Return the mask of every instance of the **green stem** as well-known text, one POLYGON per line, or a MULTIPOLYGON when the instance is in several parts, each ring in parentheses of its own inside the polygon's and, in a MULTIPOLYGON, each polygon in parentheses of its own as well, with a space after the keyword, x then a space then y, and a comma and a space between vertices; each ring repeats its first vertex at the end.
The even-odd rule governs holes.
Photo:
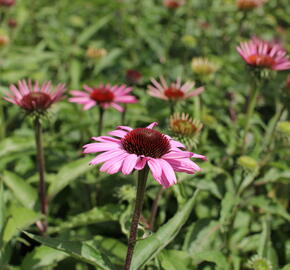
POLYGON ((162 187, 164 186, 161 186, 158 192, 159 193, 157 193, 152 205, 150 217, 149 222, 149 230, 153 231, 154 229, 154 225, 158 208, 158 204, 161 198, 163 193, 166 190, 162 187))
POLYGON ((124 125, 125 125, 125 121, 127 109, 127 104, 124 104, 124 110, 121 115, 121 124, 124 125))
POLYGON ((45 220, 42 220, 41 225, 42 225, 40 229, 42 233, 45 233, 47 229, 47 220, 46 222, 47 217, 48 207, 46 195, 45 171, 45 163, 44 154, 42 134, 42 129, 41 122, 39 117, 36 117, 34 122, 35 128, 35 136, 37 155, 37 159, 39 175, 39 196, 41 207, 41 213, 45 216, 45 220))
POLYGON ((98 136, 100 136, 102 134, 103 126, 104 113, 104 109, 100 106, 99 107, 99 116, 98 131, 98 136))
POLYGON ((170 100, 169 101, 170 115, 173 115, 175 111, 175 105, 176 103, 174 101, 170 100))
POLYGON ((259 88, 256 83, 256 85, 250 97, 249 105, 248 106, 246 116, 246 120, 244 132, 242 143, 242 154, 244 154, 246 150, 246 138, 248 133, 250 129, 250 124, 254 111, 256 103, 259 90, 259 88))
POLYGON ((145 191, 146 187, 146 183, 149 171, 149 167, 146 165, 143 170, 139 171, 138 174, 138 180, 136 196, 135 206, 131 224, 129 240, 128 241, 128 246, 126 259, 125 263, 124 270, 130 270, 130 267, 136 242, 137 233, 138 229, 138 225, 143 205, 145 191))

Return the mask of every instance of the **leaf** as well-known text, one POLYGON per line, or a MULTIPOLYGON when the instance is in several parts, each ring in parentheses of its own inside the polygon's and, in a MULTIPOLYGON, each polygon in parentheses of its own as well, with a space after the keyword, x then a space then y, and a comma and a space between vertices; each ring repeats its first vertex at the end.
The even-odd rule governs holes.
POLYGON ((13 193, 15 197, 21 204, 27 208, 33 209, 35 207, 37 200, 38 195, 36 190, 22 179, 20 177, 13 173, 8 171, 5 171, 3 177, 4 182, 13 193))
POLYGON ((220 221, 221 227, 224 231, 227 230, 227 226, 229 226, 231 218, 233 214, 233 210, 238 203, 238 199, 236 195, 232 192, 227 192, 223 200, 222 201, 221 206, 220 221))
POLYGON ((10 154, 20 152, 24 152, 33 148, 34 146, 34 142, 32 139, 28 138, 11 137, 3 140, 0 144, 0 157, 3 157, 10 154))
POLYGON ((256 196, 247 201, 247 206, 253 206, 258 207, 264 210, 269 213, 273 214, 274 215, 278 215, 282 217, 288 221, 289 223, 290 221, 290 216, 289 214, 283 206, 277 202, 263 196, 256 196))
POLYGON ((23 207, 19 207, 15 205, 13 205, 8 209, 7 214, 8 220, 4 229, 3 238, 4 243, 6 243, 11 240, 13 236, 21 230, 27 227, 35 222, 40 219, 41 215, 29 209, 23 207))
POLYGON ((55 196, 71 182, 86 172, 92 169, 94 167, 89 165, 89 161, 91 160, 91 157, 87 157, 74 161, 73 161, 68 164, 63 166, 55 177, 50 186, 49 185, 48 194, 50 199, 54 197, 55 196))
POLYGON ((195 202, 197 196, 200 190, 196 190, 192 198, 188 200, 188 201, 183 207, 183 208, 178 211, 173 218, 172 218, 164 225, 154 234, 143 240, 141 240, 137 243, 135 251, 133 256, 131 270, 136 270, 143 266, 150 260, 154 257, 177 236, 181 228, 185 223, 189 217, 195 202))
POLYGON ((100 59, 95 66, 93 73, 94 75, 98 75, 102 70, 110 66, 111 65, 113 65, 115 60, 121 55, 122 51, 121 49, 117 48, 116 48, 112 50, 108 53, 108 55, 100 59))
POLYGON ((32 252, 26 255, 23 261, 21 266, 21 270, 41 270, 48 266, 53 266, 58 262, 66 258, 68 255, 65 253, 49 247, 45 246, 39 246, 41 247, 36 247, 32 252))
POLYGON ((224 270, 230 269, 230 267, 225 256, 219 251, 215 250, 208 250, 210 251, 206 251, 196 254, 195 253, 194 259, 199 262, 206 261, 215 263, 217 265, 217 269, 224 270))
POLYGON ((194 269, 192 265, 192 260, 191 258, 186 252, 177 250, 163 250, 158 256, 159 259, 162 267, 164 267, 162 269, 170 270, 174 270, 178 269, 179 270, 192 270, 194 269))
POLYGON ((111 205, 107 205, 102 207, 96 207, 88 211, 79 214, 68 219, 68 221, 62 222, 58 227, 50 228, 49 229, 49 233, 53 233, 68 229, 71 229, 76 227, 88 225, 93 224, 100 222, 113 221, 117 221, 122 211, 121 206, 115 205, 111 205))
POLYGON ((24 232, 27 236, 44 245, 66 253, 78 260, 85 262, 100 268, 104 270, 111 270, 115 269, 106 256, 98 250, 91 245, 90 241, 85 241, 81 242, 77 241, 69 241, 55 238, 43 237, 24 232))
POLYGON ((5 221, 4 223, 5 211, 4 213, 5 209, 5 205, 4 200, 3 194, 4 196, 3 187, 3 182, 1 178, 0 181, 0 235, 1 237, 3 226, 4 228, 5 221))
POLYGON ((281 270, 290 270, 290 264, 288 264, 284 266, 281 270))
POLYGON ((98 31, 111 20, 113 16, 112 15, 108 15, 98 20, 97 21, 96 23, 86 28, 85 29, 79 36, 77 40, 77 44, 80 45, 81 45, 87 42, 87 41, 93 37, 93 35, 97 33, 97 31, 98 31))
POLYGON ((71 87, 75 89, 78 89, 80 85, 81 69, 81 64, 79 60, 73 59, 71 62, 70 67, 70 71, 71 87))

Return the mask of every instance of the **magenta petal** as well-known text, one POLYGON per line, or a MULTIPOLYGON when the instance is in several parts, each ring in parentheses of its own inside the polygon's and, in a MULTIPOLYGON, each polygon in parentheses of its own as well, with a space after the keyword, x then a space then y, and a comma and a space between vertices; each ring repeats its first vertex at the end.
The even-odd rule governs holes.
POLYGON ((120 154, 125 153, 121 150, 114 150, 112 151, 108 151, 100 154, 96 157, 90 161, 91 166, 92 165, 96 165, 100 163, 104 162, 113 158, 120 155, 120 154))
MULTIPOLYGON (((162 159, 158 159, 160 166, 161 164, 162 170, 162 179, 166 178, 167 182, 171 185, 176 184, 176 182, 177 182, 175 173, 172 167, 167 161, 162 159)), ((168 187, 167 183, 165 183, 164 187, 168 187)))
POLYGON ((109 174, 113 174, 118 172, 120 169, 125 157, 127 157, 128 154, 127 153, 123 153, 119 155, 118 156, 111 159, 107 161, 101 166, 100 170, 101 172, 105 172, 109 174))
POLYGON ((201 155, 193 153, 193 157, 192 155, 193 158, 197 158, 207 161, 208 160, 206 156, 201 155))
POLYGON ((125 176, 126 175, 130 174, 136 165, 138 159, 137 155, 133 154, 129 154, 124 160, 122 168, 122 172, 125 176))
POLYGON ((123 138, 128 132, 121 130, 114 130, 116 131, 112 131, 107 134, 117 137, 123 138))
POLYGON ((159 124, 156 122, 154 122, 152 123, 145 128, 152 129, 159 124))
POLYGON ((156 180, 161 178, 162 173, 162 169, 160 165, 160 164, 157 159, 154 159, 152 158, 148 160, 148 164, 151 170, 153 176, 156 180))
POLYGON ((162 158, 171 159, 189 158, 190 158, 194 156, 194 154, 193 153, 186 151, 172 151, 162 156, 162 158))
POLYGON ((138 158, 135 168, 137 170, 141 170, 145 167, 147 160, 147 158, 145 157, 138 157, 138 158))
POLYGON ((91 153, 107 151, 109 150, 116 149, 120 148, 120 145, 117 143, 112 142, 108 142, 106 143, 91 143, 84 146, 84 148, 85 148, 83 152, 86 153, 91 153))

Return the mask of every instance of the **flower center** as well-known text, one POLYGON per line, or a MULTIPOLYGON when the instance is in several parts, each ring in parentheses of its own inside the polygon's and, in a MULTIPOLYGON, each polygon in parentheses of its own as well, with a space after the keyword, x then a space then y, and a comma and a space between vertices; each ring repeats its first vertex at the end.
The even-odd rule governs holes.
POLYGON ((275 63, 274 59, 271 57, 267 55, 263 55, 255 54, 248 57, 248 60, 251 65, 263 67, 268 67, 268 68, 272 67, 275 63))
POLYGON ((146 128, 137 128, 128 133, 121 141, 123 148, 128 152, 132 154, 136 154, 138 156, 142 155, 148 157, 156 158, 160 158, 164 155, 170 151, 170 144, 168 139, 161 133, 155 130, 150 129, 146 128))
POLYGON ((50 105, 52 100, 50 96, 48 94, 41 92, 32 92, 22 97, 22 101, 21 99, 22 107, 28 110, 43 110, 47 109, 50 105))
POLYGON ((167 88, 164 92, 165 96, 169 99, 179 99, 184 97, 184 92, 177 88, 173 87, 171 87, 167 88))
POLYGON ((187 120, 177 119, 179 120, 174 120, 172 123, 172 128, 174 132, 179 133, 183 135, 191 135, 195 134, 195 133, 198 129, 195 125, 187 120))
POLYGON ((114 95, 111 90, 108 89, 104 87, 99 87, 101 88, 96 88, 92 91, 90 95, 91 99, 95 100, 95 101, 100 103, 101 102, 109 102, 113 101, 114 97, 114 95))

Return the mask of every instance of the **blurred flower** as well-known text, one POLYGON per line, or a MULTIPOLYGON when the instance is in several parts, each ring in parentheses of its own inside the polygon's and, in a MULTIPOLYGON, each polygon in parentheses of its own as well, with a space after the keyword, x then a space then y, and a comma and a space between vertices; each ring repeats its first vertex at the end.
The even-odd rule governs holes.
POLYGON ((271 262, 265 258, 262 257, 258 255, 254 255, 247 263, 247 267, 254 270, 273 270, 271 262))
POLYGON ((185 46, 190 47, 195 47, 197 45, 197 41, 193 36, 189 35, 185 35, 182 37, 182 41, 185 46))
POLYGON ((163 3, 164 6, 168 8, 173 9, 180 7, 182 5, 184 5, 185 1, 181 0, 164 0, 163 3))
POLYGON ((45 82, 40 86, 37 80, 32 86, 31 80, 27 82, 24 80, 18 82, 18 88, 14 85, 10 85, 10 93, 6 93, 6 97, 3 98, 9 102, 10 102, 19 106, 29 112, 43 113, 54 103, 61 99, 62 95, 65 90, 65 85, 61 84, 57 85, 54 90, 50 81, 45 82))
POLYGON ((170 117, 170 129, 176 134, 182 135, 185 136, 194 136, 198 134, 201 130, 203 125, 197 120, 193 120, 189 115, 184 113, 180 114, 181 113, 176 113, 170 117))
POLYGON ((184 148, 184 145, 153 129, 158 123, 153 123, 145 128, 139 128, 133 129, 127 126, 120 126, 115 130, 107 133, 113 137, 106 136, 92 137, 98 143, 91 143, 84 146, 84 153, 95 153, 102 152, 89 163, 94 165, 104 163, 99 170, 111 174, 121 172, 126 175, 130 174, 134 170, 141 170, 148 165, 155 180, 165 188, 169 187, 177 182, 175 172, 184 172, 191 174, 201 170, 199 166, 190 160, 190 158, 197 158, 206 159, 204 156, 181 150, 180 148, 184 148))
POLYGON ((265 0, 237 0, 236 3, 237 7, 242 10, 250 10, 260 6, 264 4, 265 0))
POLYGON ((237 163, 241 166, 246 169, 253 170, 257 168, 258 166, 258 164, 256 160, 249 156, 242 156, 238 158, 237 163))
POLYGON ((286 81, 286 87, 289 91, 290 89, 290 76, 289 76, 286 81))
POLYGON ((16 25, 18 25, 16 20, 12 18, 9 18, 7 22, 7 23, 10 28, 14 28, 18 26, 16 25))
POLYGON ((290 69, 290 62, 288 59, 287 53, 283 47, 277 43, 272 43, 258 39, 259 38, 253 37, 250 41, 241 43, 237 48, 237 50, 241 56, 246 62, 249 65, 253 67, 257 67, 269 69, 274 70, 285 70, 290 69))
POLYGON ((123 185, 117 189, 116 196, 120 201, 124 201, 131 202, 135 199, 136 189, 134 186, 130 185, 123 185))
POLYGON ((141 73, 139 71, 130 69, 131 70, 127 70, 126 75, 126 80, 131 84, 138 84, 142 78, 143 77, 141 73))
POLYGON ((6 35, 0 35, 0 47, 4 46, 9 43, 10 40, 8 36, 6 35))
POLYGON ((216 72, 218 68, 218 67, 215 63, 211 62, 208 58, 202 57, 195 57, 197 58, 193 58, 191 64, 192 71, 197 74, 203 76, 207 76, 212 74, 216 72))
POLYGON ((0 6, 5 6, 9 7, 15 5, 15 0, 0 0, 0 6))
POLYGON ((107 55, 107 50, 103 48, 97 48, 89 47, 86 52, 86 56, 91 59, 99 59, 107 55))
POLYGON ((133 96, 128 94, 132 91, 132 87, 128 87, 125 85, 120 86, 116 85, 111 86, 110 84, 102 84, 97 87, 92 88, 86 85, 83 86, 85 91, 81 91, 75 90, 71 91, 71 93, 74 97, 70 98, 69 101, 72 102, 84 105, 83 110, 87 110, 97 105, 101 106, 103 109, 107 109, 110 106, 121 112, 124 110, 118 103, 136 103, 137 99, 133 96))
POLYGON ((172 134, 173 138, 175 138, 180 141, 187 146, 187 148, 197 147, 196 146, 198 143, 198 138, 201 130, 203 126, 201 122, 199 120, 195 119, 193 120, 189 115, 184 113, 180 114, 181 113, 176 113, 170 116, 170 130, 172 134))
POLYGON ((156 80, 155 79, 151 79, 151 81, 153 85, 149 85, 148 87, 149 91, 148 90, 149 95, 162 99, 167 100, 171 100, 175 101, 182 100, 201 94, 204 90, 204 87, 200 87, 196 89, 193 89, 193 88, 195 84, 194 82, 186 82, 185 84, 181 85, 181 80, 179 77, 175 83, 170 84, 172 85, 168 85, 163 76, 160 77, 161 84, 156 80))

